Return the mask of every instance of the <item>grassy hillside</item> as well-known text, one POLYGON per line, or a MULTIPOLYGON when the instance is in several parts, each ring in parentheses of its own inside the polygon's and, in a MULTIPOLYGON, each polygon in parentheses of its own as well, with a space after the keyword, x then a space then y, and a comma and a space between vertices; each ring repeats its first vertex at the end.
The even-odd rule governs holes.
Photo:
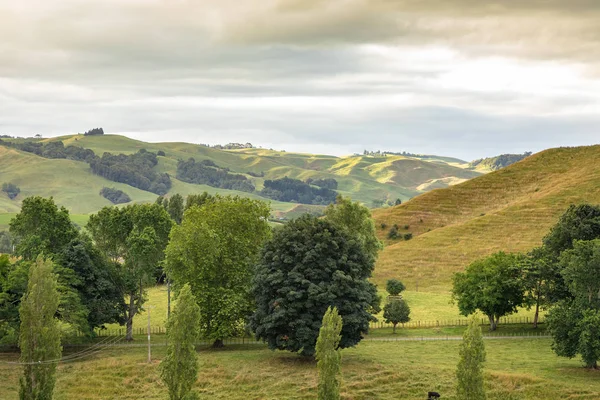
MULTIPOLYGON (((162 150, 167 155, 159 158, 157 171, 169 173, 172 180, 172 187, 169 194, 180 193, 184 195, 206 191, 210 193, 235 194, 266 200, 256 194, 251 194, 186 183, 176 179, 177 162, 192 157, 198 160, 209 160, 236 173, 265 175, 259 178, 248 175, 258 190, 262 189, 264 180, 288 177, 304 180, 308 179, 333 178, 338 181, 340 193, 371 206, 376 202, 393 201, 399 198, 404 201, 427 190, 435 182, 458 182, 478 175, 478 173, 451 166, 437 159, 433 162, 398 156, 381 157, 361 156, 342 158, 332 156, 291 153, 261 149, 221 150, 187 143, 148 143, 117 135, 86 136, 79 134, 40 140, 44 142, 62 141, 65 146, 73 145, 91 149, 100 157, 104 152, 131 154, 143 148, 155 152, 162 150)), ((66 206, 72 213, 84 215, 92 213, 111 203, 99 195, 100 189, 105 186, 121 189, 136 202, 154 201, 156 195, 127 185, 113 182, 92 174, 88 165, 83 162, 60 159, 47 159, 11 148, 0 146, 0 174, 2 182, 13 182, 21 188, 21 194, 13 200, 0 193, 0 213, 18 213, 22 199, 30 195, 53 196, 58 204, 66 206)), ((271 201, 272 207, 276 216, 295 215, 305 210, 313 211, 323 207, 271 201)))
POLYGON ((401 233, 410 231, 414 236, 413 240, 392 242, 386 239, 386 246, 376 267, 376 281, 381 283, 391 277, 398 277, 413 287, 418 283, 420 290, 437 291, 447 291, 450 287, 452 273, 461 270, 473 260, 500 250, 509 251, 526 251, 540 244, 543 237, 569 205, 585 202, 600 204, 600 146, 552 149, 536 154, 506 168, 468 181, 453 187, 431 191, 397 207, 375 211, 374 215, 380 235, 384 238, 391 225, 398 224, 401 233), (386 229, 381 229, 382 222, 388 225, 386 229))

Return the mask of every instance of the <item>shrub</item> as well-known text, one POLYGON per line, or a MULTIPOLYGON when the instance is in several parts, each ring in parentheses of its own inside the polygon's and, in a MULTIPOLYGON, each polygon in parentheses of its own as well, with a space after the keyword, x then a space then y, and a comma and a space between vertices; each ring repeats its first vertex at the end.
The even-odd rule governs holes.
POLYGON ((413 238, 413 234, 411 233, 407 233, 403 235, 403 239, 406 241, 411 240, 413 238))
POLYGON ((161 156, 165 157, 166 155, 164 151, 160 150, 158 151, 157 152, 157 156, 161 156))
POLYGON ((396 239, 399 237, 398 230, 396 226, 393 226, 388 233, 387 237, 389 238, 387 239, 396 239))

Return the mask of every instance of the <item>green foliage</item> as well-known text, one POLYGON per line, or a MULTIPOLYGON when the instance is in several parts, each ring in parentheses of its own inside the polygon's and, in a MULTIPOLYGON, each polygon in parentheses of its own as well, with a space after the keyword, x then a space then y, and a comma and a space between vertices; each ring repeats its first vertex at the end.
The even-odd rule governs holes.
POLYGON ((312 185, 327 189, 336 190, 338 189, 338 183, 334 178, 314 179, 310 178, 306 180, 306 183, 312 185))
POLYGON ((340 195, 336 199, 336 203, 328 206, 325 211, 325 218, 345 230, 352 236, 356 237, 370 256, 375 260, 383 246, 376 236, 376 231, 374 222, 369 209, 358 202, 354 202, 348 197, 344 197, 340 195))
POLYGON ((71 285, 78 293, 82 304, 87 312, 87 331, 92 332, 94 328, 112 323, 123 322, 123 316, 125 312, 123 285, 115 264, 108 261, 86 236, 75 239, 68 245, 60 256, 60 264, 65 268, 74 272, 75 276, 71 285))
POLYGON ((145 288, 151 280, 163 274, 159 266, 164 257, 164 251, 166 247, 173 222, 163 206, 156 204, 135 204, 123 208, 111 207, 105 207, 98 213, 91 216, 87 225, 87 229, 99 250, 107 257, 118 263, 117 270, 120 278, 123 283, 124 291, 129 297, 129 303, 127 313, 127 339, 132 341, 132 317, 139 312, 145 300, 144 296, 145 288))
POLYGON ((340 398, 341 374, 341 353, 338 348, 341 339, 342 319, 336 308, 328 307, 323 317, 315 348, 316 354, 318 373, 318 400, 337 400, 340 398))
POLYGON ((333 223, 307 215, 291 221, 281 228, 275 231, 273 239, 266 243, 256 270, 254 293, 256 298, 257 310, 250 320, 250 325, 257 338, 265 340, 271 349, 287 350, 310 356, 314 354, 321 317, 330 306, 336 306, 344 321, 340 344, 342 348, 354 346, 362 339, 362 334, 368 331, 370 321, 376 321, 371 312, 378 312, 380 299, 377 295, 376 288, 369 280, 374 267, 374 258, 365 249, 361 242, 333 223))
POLYGON ((94 128, 89 130, 84 133, 84 136, 103 135, 104 135, 104 131, 103 128, 99 127, 101 128, 94 128))
POLYGON ((388 293, 392 296, 396 296, 406 289, 405 285, 400 281, 396 279, 391 279, 386 282, 386 289, 388 293))
POLYGON ((195 205, 196 206, 200 207, 207 203, 215 201, 215 197, 214 197, 206 192, 201 193, 203 194, 192 194, 187 196, 184 211, 195 205))
POLYGON ((407 233, 403 235, 403 239, 406 241, 408 241, 412 239, 413 238, 413 234, 411 233, 407 233))
POLYGON ((458 307, 462 315, 469 315, 479 310, 489 318, 490 324, 490 330, 495 330, 500 317, 516 312, 518 307, 524 304, 526 283, 523 275, 524 259, 522 255, 499 252, 485 258, 475 261, 469 265, 464 273, 456 273, 453 278, 453 288, 452 292, 453 298, 458 303, 458 307))
POLYGON ((555 305, 550 311, 547 318, 548 328, 553 337, 553 348, 557 355, 571 358, 581 353, 585 365, 590 368, 595 368, 600 357, 600 239, 585 241, 573 241, 573 249, 566 250, 561 254, 560 261, 563 267, 562 274, 571 296, 555 305))
POLYGON ((228 169, 218 167, 212 160, 204 160, 197 162, 192 157, 186 161, 180 160, 177 165, 177 178, 185 182, 197 184, 204 184, 218 188, 243 191, 244 192, 254 192, 255 188, 251 181, 247 179, 244 175, 230 173, 228 169))
POLYGON ((55 316, 59 303, 56 278, 52 272, 52 262, 44 259, 40 256, 32 266, 29 273, 27 292, 23 298, 19 311, 21 322, 19 345, 21 352, 20 362, 25 363, 23 370, 23 376, 20 381, 20 387, 19 396, 21 400, 51 400, 54 393, 56 362, 49 362, 61 357, 62 350, 60 342, 60 329, 55 316))
POLYGON ((12 239, 10 233, 6 231, 0 231, 0 254, 4 253, 5 254, 10 254, 13 252, 13 248, 12 239))
POLYGON ((393 323, 393 333, 395 333, 397 324, 400 323, 406 323, 410 321, 410 308, 405 300, 401 299, 393 299, 384 306, 383 312, 383 317, 386 323, 393 323))
POLYGON ((457 379, 457 399, 462 400, 486 400, 486 395, 484 386, 483 367, 486 356, 485 348, 481 331, 476 317, 472 316, 469 320, 469 324, 463 336, 463 340, 459 349, 459 360, 456 373, 457 379))
POLYGON ((387 235, 388 239, 392 239, 391 240, 397 239, 402 236, 399 235, 397 226, 394 225, 389 231, 387 235))
POLYGON ((182 400, 188 398, 198 374, 198 358, 195 348, 195 344, 199 337, 199 329, 198 322, 200 318, 200 309, 192 292, 189 284, 185 284, 180 291, 177 301, 167 325, 167 336, 168 342, 167 353, 161 362, 159 369, 161 378, 168 388, 170 400, 182 400))
POLYGON ((398 197, 395 201, 394 205, 401 205, 402 203, 401 199, 399 198, 398 197))
POLYGON ((526 152, 522 154, 503 154, 498 156, 481 159, 476 160, 468 164, 472 168, 482 167, 490 170, 495 171, 518 162, 531 155, 531 152, 526 152))
POLYGON ((171 239, 166 251, 165 269, 170 280, 177 286, 189 283, 201 309, 200 324, 202 335, 215 341, 215 345, 220 345, 222 339, 236 335, 243 330, 245 318, 253 311, 253 304, 251 290, 253 267, 263 243, 268 239, 271 231, 267 221, 270 211, 268 205, 264 202, 245 198, 216 196, 213 200, 200 207, 194 205, 185 212, 182 224, 173 228, 171 239))
POLYGON ((110 153, 106 152, 101 157, 96 157, 90 161, 91 171, 95 174, 103 177, 112 181, 124 183, 140 189, 161 195, 165 195, 171 187, 171 181, 169 175, 165 173, 158 173, 153 169, 158 163, 157 154, 141 149, 137 153, 128 155, 122 154, 114 155, 110 153))
POLYGON ((124 192, 120 190, 113 188, 103 187, 101 191, 100 190, 100 195, 110 201, 114 204, 121 204, 130 202, 131 198, 124 192))
POLYGON ((327 188, 315 188, 306 183, 296 179, 285 177, 284 178, 264 181, 264 187, 260 194, 265 197, 280 201, 289 202, 295 202, 305 204, 310 204, 327 205, 336 201, 337 192, 327 188))
POLYGON ((49 255, 60 253, 65 246, 77 236, 77 232, 69 217, 69 213, 65 207, 58 208, 52 197, 46 198, 35 196, 24 199, 21 210, 10 222, 10 232, 13 236, 17 244, 15 253, 28 260, 32 260, 42 253, 49 255))
POLYGON ((167 210, 172 219, 178 224, 181 224, 183 218, 184 208, 184 202, 183 197, 179 194, 175 194, 170 198, 168 208, 167 210))
POLYGON ((560 218, 558 222, 544 239, 544 247, 552 256, 557 257, 564 251, 572 248, 575 240, 592 240, 600 237, 600 206, 593 206, 589 204, 583 204, 581 205, 571 205, 567 210, 560 218))
POLYGON ((586 241, 580 240, 573 242, 573 249, 566 250, 561 254, 560 261, 563 268, 561 272, 568 288, 572 296, 587 304, 588 307, 600 308, 600 239, 586 241))
POLYGON ((20 192, 20 188, 16 185, 12 183, 3 183, 2 186, 2 191, 6 193, 11 200, 12 200, 17 197, 20 192))

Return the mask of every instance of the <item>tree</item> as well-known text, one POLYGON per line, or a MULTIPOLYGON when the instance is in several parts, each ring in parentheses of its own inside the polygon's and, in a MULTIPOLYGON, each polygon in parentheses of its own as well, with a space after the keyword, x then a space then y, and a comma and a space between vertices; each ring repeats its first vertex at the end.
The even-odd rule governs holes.
POLYGON ((379 299, 375 286, 369 282, 374 266, 374 258, 365 249, 361 241, 329 221, 307 215, 291 221, 283 227, 275 231, 273 238, 265 246, 256 269, 254 288, 257 310, 250 320, 250 326, 257 338, 266 341, 271 349, 289 350, 305 356, 313 356, 321 319, 328 307, 335 306, 344 321, 340 346, 344 348, 356 345, 368 330, 369 322, 377 320, 372 314, 379 312, 379 299))
POLYGON ((535 306, 533 325, 537 329, 540 309, 546 309, 555 302, 568 296, 568 292, 561 274, 561 268, 560 263, 553 262, 553 258, 545 247, 541 247, 533 250, 529 253, 525 264, 526 300, 527 306, 535 306))
POLYGON ((571 296, 559 302, 549 311, 547 319, 548 328, 553 337, 553 349, 557 355, 572 358, 580 353, 587 368, 597 368, 597 362, 600 358, 600 290, 600 239, 587 241, 573 241, 573 249, 567 250, 561 254, 560 261, 563 266, 562 274, 571 296))
POLYGON ((125 306, 123 288, 123 284, 117 270, 117 264, 108 261, 86 236, 82 236, 73 240, 64 250, 59 259, 62 266, 74 272, 75 276, 71 286, 76 289, 87 312, 87 331, 91 333, 95 328, 111 323, 124 323, 125 306))
POLYGON ((268 205, 261 201, 238 197, 224 197, 216 196, 213 201, 205 203, 202 207, 193 206, 185 212, 182 224, 174 227, 166 253, 165 269, 168 277, 176 287, 189 283, 201 309, 200 325, 202 334, 206 337, 213 340, 216 347, 222 346, 222 339, 235 335, 243 331, 245 318, 252 313, 254 306, 251 291, 253 266, 265 241, 269 238, 271 230, 267 221, 270 211, 268 205))
POLYGON ((126 322, 127 340, 133 340, 132 324, 134 316, 141 311, 145 300, 145 289, 152 280, 161 275, 163 271, 158 267, 164 257, 164 250, 168 242, 169 235, 172 225, 172 220, 163 207, 157 204, 135 204, 123 208, 105 207, 97 214, 90 216, 87 227, 95 243, 103 254, 118 264, 117 270, 123 283, 124 293, 130 298, 126 314, 126 322))
POLYGON ((39 257, 30 269, 27 290, 24 296, 19 310, 21 322, 19 344, 21 351, 21 361, 24 365, 24 372, 20 382, 19 398, 23 400, 33 400, 52 399, 55 382, 56 360, 61 357, 60 330, 55 316, 59 303, 59 299, 56 276, 52 273, 52 262, 39 257))
POLYGON ((198 370, 198 362, 195 344, 199 337, 199 329, 200 309, 192 292, 189 284, 185 284, 180 291, 172 316, 167 323, 167 335, 168 341, 167 354, 160 364, 159 368, 161 378, 168 388, 170 400, 182 400, 187 398, 197 378, 198 370))
POLYGON ((395 203, 396 207, 397 205, 401 205, 402 203, 402 202, 400 198, 397 198, 395 201, 395 203))
POLYGON ((77 231, 69 217, 69 212, 64 207, 58 208, 52 197, 46 198, 35 196, 24 199, 21 210, 10 222, 10 231, 16 242, 16 254, 28 260, 35 260, 38 255, 43 253, 47 256, 60 253, 65 246, 77 236, 77 231))
POLYGON ((453 278, 453 288, 452 293, 453 299, 457 301, 460 312, 464 315, 469 315, 479 310, 487 316, 490 322, 490 330, 496 330, 500 317, 516 312, 518 307, 524 304, 525 298, 525 282, 523 276, 523 255, 500 252, 476 261, 469 265, 464 273, 456 273, 453 278))
POLYGON ((20 188, 16 185, 12 183, 3 183, 2 186, 2 191, 6 193, 11 200, 15 199, 18 195, 20 192, 20 188))
POLYGON ((398 323, 406 323, 410 321, 410 309, 408 305, 405 300, 401 299, 393 299, 387 303, 384 307, 384 312, 383 317, 386 323, 393 323, 393 333, 396 334, 396 327, 398 323))
POLYGON ((350 198, 339 195, 336 199, 336 203, 328 206, 325 212, 325 218, 348 232, 359 240, 367 253, 375 260, 379 252, 383 247, 382 243, 377 238, 375 225, 369 209, 357 202, 353 202, 350 198))
POLYGON ((341 353, 338 348, 341 338, 340 334, 343 324, 336 308, 328 307, 323 317, 316 344, 316 352, 317 366, 319 374, 318 383, 318 400, 336 400, 340 398, 340 391, 341 353))
POLYGON ((184 202, 183 197, 179 194, 175 194, 169 199, 168 206, 167 210, 172 219, 179 225, 182 221, 184 209, 184 202))
POLYGON ((600 206, 593 206, 586 203, 581 205, 571 205, 566 212, 562 215, 557 223, 543 240, 544 248, 553 256, 557 259, 563 251, 573 248, 574 241, 579 240, 592 240, 600 237, 600 206))
POLYGON ((184 211, 188 210, 190 208, 195 205, 200 207, 207 203, 215 201, 215 197, 214 197, 206 192, 201 193, 203 194, 192 194, 187 196, 184 211))
POLYGON ((388 293, 392 296, 398 296, 400 293, 406 289, 405 285, 400 281, 396 279, 391 279, 386 282, 386 289, 388 293))
POLYGON ((463 335, 463 340, 459 349, 459 360, 457 368, 457 398, 460 400, 486 400, 483 373, 483 363, 485 362, 486 354, 481 329, 478 324, 476 316, 472 316, 469 320, 468 326, 463 335))

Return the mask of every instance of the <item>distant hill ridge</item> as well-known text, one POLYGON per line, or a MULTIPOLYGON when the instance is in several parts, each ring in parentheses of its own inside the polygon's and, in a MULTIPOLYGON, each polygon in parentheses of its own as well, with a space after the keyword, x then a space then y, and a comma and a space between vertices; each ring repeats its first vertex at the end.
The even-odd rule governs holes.
MULTIPOLYGON (((287 177, 305 182, 335 181, 337 192, 371 206, 395 203, 397 199, 405 201, 429 189, 430 184, 445 186, 472 178, 481 174, 442 161, 441 155, 433 162, 400 155, 389 155, 385 157, 360 156, 338 157, 324 155, 302 154, 257 148, 248 144, 236 144, 214 147, 184 143, 148 143, 117 135, 100 134, 99 127, 90 135, 79 134, 52 138, 36 138, 18 139, 4 137, 0 147, 0 183, 9 182, 18 186, 22 192, 12 200, 0 193, 0 213, 13 213, 19 210, 22 199, 30 195, 50 196, 76 214, 89 214, 113 203, 99 194, 106 187, 122 191, 135 202, 153 201, 159 192, 166 192, 167 196, 177 193, 184 195, 203 192, 241 195, 266 200, 261 195, 266 180, 273 181, 287 177), (157 177, 169 177, 170 184, 156 191, 152 185, 135 184, 135 188, 129 180, 119 178, 118 168, 126 168, 137 160, 133 158, 125 158, 139 153, 144 148, 153 157, 141 179, 157 177), (207 168, 195 172, 194 178, 178 179, 178 165, 193 158, 207 168), (116 170, 98 175, 93 174, 89 164, 103 158, 104 153, 111 153, 111 158, 105 158, 116 170), (226 184, 210 183, 215 179, 228 179, 226 184), (27 145, 28 151, 22 151, 22 145, 27 145), (244 183, 242 188, 234 179, 244 183)), ((294 215, 306 211, 315 212, 324 206, 315 204, 301 205, 295 202, 271 200, 274 213, 279 216, 294 215)), ((326 199, 321 200, 312 198, 311 203, 320 203, 326 199)), ((286 199, 294 196, 271 196, 286 199)))

